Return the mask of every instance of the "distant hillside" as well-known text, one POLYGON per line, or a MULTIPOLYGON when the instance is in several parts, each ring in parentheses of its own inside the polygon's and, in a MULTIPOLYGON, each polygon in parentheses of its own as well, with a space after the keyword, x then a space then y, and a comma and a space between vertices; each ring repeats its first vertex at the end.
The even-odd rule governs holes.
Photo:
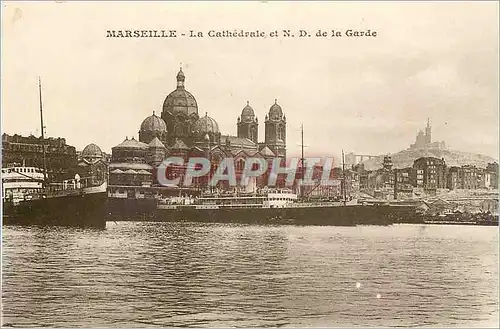
MULTIPOLYGON (((394 168, 400 168, 411 167, 416 159, 429 156, 439 158, 444 158, 447 166, 459 166, 468 164, 475 165, 480 168, 485 168, 488 163, 499 161, 487 156, 473 153, 450 150, 428 149, 407 149, 391 155, 394 168)), ((378 169, 382 167, 383 155, 381 156, 364 161, 365 169, 370 170, 378 169)))

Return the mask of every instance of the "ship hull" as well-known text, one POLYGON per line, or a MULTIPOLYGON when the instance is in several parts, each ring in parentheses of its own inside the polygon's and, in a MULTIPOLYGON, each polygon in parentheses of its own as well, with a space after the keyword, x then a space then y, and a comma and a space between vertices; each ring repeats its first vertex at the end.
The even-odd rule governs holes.
POLYGON ((176 210, 166 210, 158 209, 154 215, 155 219, 170 221, 218 222, 223 223, 275 224, 309 225, 332 226, 382 225, 390 225, 398 221, 405 212, 401 207, 397 209, 389 206, 374 206, 351 205, 347 206, 315 207, 275 208, 268 208, 246 209, 247 208, 233 209, 229 208, 223 209, 198 209, 186 207, 176 210))
POLYGON ((166 207, 162 208, 150 203, 138 202, 131 200, 114 200, 109 203, 114 206, 110 210, 110 219, 117 221, 143 221, 176 222, 180 221, 191 222, 220 223, 265 224, 317 225, 330 226, 384 225, 390 225, 401 221, 415 213, 412 207, 397 207, 385 205, 352 205, 292 207, 286 208, 229 208, 201 209, 194 206, 180 206, 169 209, 166 207))
POLYGON ((3 221, 3 225, 29 225, 52 226, 62 226, 85 227, 105 228, 106 224, 107 210, 107 193, 98 193, 75 195, 69 195, 65 196, 32 200, 22 202, 14 206, 4 203, 3 221))

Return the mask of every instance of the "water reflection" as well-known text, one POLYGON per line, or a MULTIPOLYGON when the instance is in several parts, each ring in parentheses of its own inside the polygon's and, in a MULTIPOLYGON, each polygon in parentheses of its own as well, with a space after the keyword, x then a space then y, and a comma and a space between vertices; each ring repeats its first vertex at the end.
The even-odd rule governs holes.
POLYGON ((4 227, 4 265, 3 308, 4 322, 19 326, 134 326, 347 326, 351 325, 386 326, 491 324, 498 320, 498 231, 485 227, 450 227, 405 225, 389 227, 314 227, 229 225, 188 223, 119 223, 108 223, 106 230, 56 229, 4 227))

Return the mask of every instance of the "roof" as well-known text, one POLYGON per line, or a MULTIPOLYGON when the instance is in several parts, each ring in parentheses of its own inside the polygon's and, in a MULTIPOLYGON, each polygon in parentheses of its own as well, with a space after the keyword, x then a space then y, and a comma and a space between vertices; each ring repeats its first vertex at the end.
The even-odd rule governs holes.
POLYGON ((153 167, 146 163, 132 163, 120 162, 116 162, 114 163, 110 163, 109 168, 111 169, 109 170, 116 169, 126 170, 130 169, 137 170, 143 170, 141 169, 147 170, 151 170, 154 168, 153 167))
POLYGON ((179 139, 177 139, 171 148, 171 149, 178 150, 189 150, 189 147, 185 144, 183 140, 179 139))
POLYGON ((260 156, 261 154, 256 150, 245 150, 246 154, 249 156, 260 156))
POLYGON ((144 119, 144 120, 141 125, 140 129, 141 131, 156 132, 165 132, 167 131, 167 127, 165 121, 160 117, 156 115, 155 116, 155 114, 154 110, 152 115, 144 119))
POLYGON ((241 120, 244 122, 253 122, 255 118, 254 110, 253 109, 249 104, 249 102, 247 102, 247 104, 243 109, 241 115, 241 120))
POLYGON ((247 138, 243 138, 235 136, 222 136, 221 139, 221 144, 223 144, 227 142, 227 140, 229 140, 230 146, 234 147, 249 148, 255 149, 257 148, 257 144, 247 138))
POLYGON ((277 100, 275 100, 275 103, 270 107, 269 114, 269 119, 272 120, 281 120, 283 116, 283 112, 281 106, 277 104, 277 100))
POLYGON ((90 144, 88 144, 83 150, 81 154, 82 158, 93 159, 98 158, 102 158, 103 154, 100 148, 96 144, 92 143, 90 144))
POLYGON ((164 144, 157 138, 159 137, 156 137, 147 145, 151 148, 155 147, 158 148, 165 148, 164 144))
POLYGON ((245 157, 249 156, 248 152, 245 151, 247 150, 240 149, 238 150, 237 150, 231 153, 235 157, 242 155, 241 156, 245 157))
POLYGON ((163 113, 168 112, 173 115, 176 115, 181 113, 187 116, 195 115, 197 118, 198 114, 198 108, 196 100, 194 96, 184 88, 185 76, 181 69, 177 76, 177 89, 171 92, 166 98, 163 104, 163 113))
POLYGON ((273 153, 269 148, 269 147, 266 146, 260 150, 259 153, 264 156, 275 157, 274 151, 273 153))
POLYGON ((121 148, 128 149, 147 149, 148 147, 148 145, 144 143, 140 142, 136 140, 132 137, 132 139, 130 139, 126 138, 122 143, 112 148, 113 149, 123 149, 121 148))
POLYGON ((195 130, 198 134, 213 133, 219 133, 219 128, 218 124, 213 118, 209 117, 207 113, 206 112, 205 116, 200 118, 195 124, 195 130))

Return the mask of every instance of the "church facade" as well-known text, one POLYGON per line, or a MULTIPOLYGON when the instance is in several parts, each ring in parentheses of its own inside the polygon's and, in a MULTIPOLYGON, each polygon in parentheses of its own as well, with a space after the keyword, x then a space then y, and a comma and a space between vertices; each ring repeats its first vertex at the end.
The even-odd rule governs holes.
MULTIPOLYGON (((236 119, 236 135, 226 134, 221 133, 217 121, 206 113, 200 116, 197 100, 185 87, 186 76, 181 68, 176 77, 176 89, 168 94, 164 101, 160 116, 154 112, 143 120, 140 127, 138 140, 128 138, 120 144, 112 148, 112 154, 110 166, 110 183, 125 186, 156 186, 155 169, 168 156, 178 156, 186 160, 191 157, 205 157, 210 159, 214 166, 224 158, 230 157, 234 159, 238 179, 245 164, 245 159, 249 157, 259 157, 265 159, 270 164, 275 157, 286 159, 286 117, 282 108, 275 100, 265 117, 264 122, 265 136, 264 141, 258 142, 259 126, 259 121, 253 109, 248 102, 236 119)), ((196 181, 202 186, 208 182, 196 181)), ((253 187, 257 187, 260 183, 256 181, 253 187)), ((267 177, 262 177, 263 182, 267 177)))

